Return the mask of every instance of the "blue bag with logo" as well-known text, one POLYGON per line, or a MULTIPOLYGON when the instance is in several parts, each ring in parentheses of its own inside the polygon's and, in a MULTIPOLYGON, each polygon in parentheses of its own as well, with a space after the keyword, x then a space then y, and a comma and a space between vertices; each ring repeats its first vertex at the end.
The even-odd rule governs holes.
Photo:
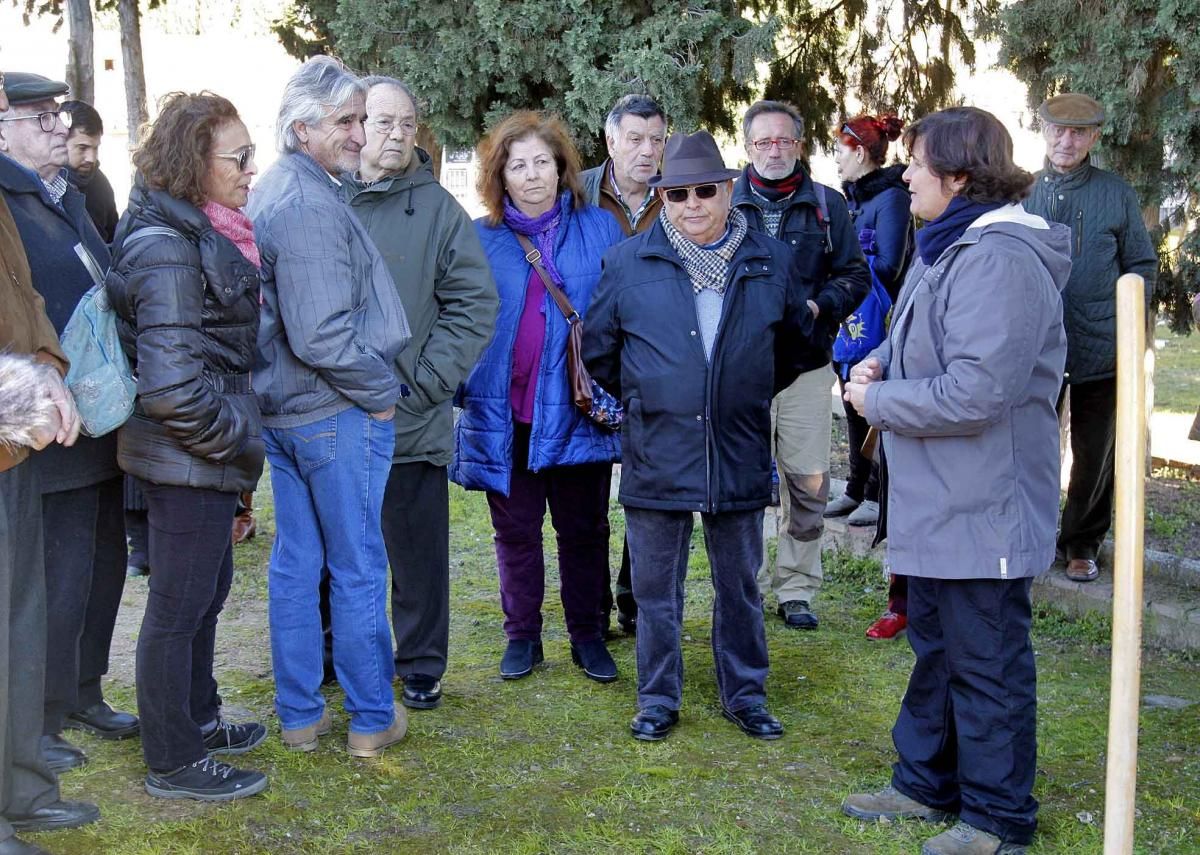
POLYGON ((874 229, 863 229, 859 236, 870 271, 871 291, 860 305, 841 324, 833 344, 832 359, 841 365, 842 380, 847 379, 851 367, 861 361, 886 339, 889 318, 893 304, 892 299, 874 271, 875 256, 874 229))

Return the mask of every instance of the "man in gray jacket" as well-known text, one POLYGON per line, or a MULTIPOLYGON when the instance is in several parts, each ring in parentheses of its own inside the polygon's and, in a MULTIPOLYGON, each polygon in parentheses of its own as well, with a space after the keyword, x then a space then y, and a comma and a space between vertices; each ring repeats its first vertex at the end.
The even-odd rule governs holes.
POLYGON ((1145 279, 1147 301, 1152 293, 1159 264, 1134 191, 1122 178, 1092 165, 1089 154, 1099 138, 1105 116, 1102 105, 1086 95, 1067 93, 1046 100, 1039 108, 1046 148, 1046 167, 1039 172, 1025 208, 1049 221, 1065 224, 1072 229, 1072 269, 1063 297, 1063 314, 1068 343, 1065 379, 1059 402, 1060 413, 1068 386, 1073 463, 1057 544, 1057 556, 1066 562, 1066 576, 1083 583, 1098 578, 1097 553, 1110 525, 1112 515, 1116 396, 1116 326, 1115 283, 1123 273, 1137 273, 1145 279))
POLYGON ((331 724, 322 693, 322 639, 318 589, 326 566, 330 575, 334 662, 350 716, 348 752, 355 757, 375 757, 406 734, 406 709, 395 704, 391 686, 394 668, 387 614, 387 577, 380 517, 395 438, 391 419, 405 390, 397 374, 397 359, 409 337, 409 328, 393 281, 371 238, 341 195, 338 174, 357 170, 364 141, 365 86, 335 59, 322 56, 307 61, 287 83, 276 124, 280 159, 259 181, 248 204, 262 258, 262 312, 254 387, 261 405, 276 508, 277 532, 269 569, 269 614, 276 703, 285 747, 310 752, 331 724))
POLYGON ((471 218, 434 177, 430 155, 415 145, 418 115, 415 100, 407 84, 389 77, 368 77, 367 84, 365 137, 360 172, 343 175, 343 191, 380 251, 394 279, 412 331, 412 340, 399 359, 399 377, 412 393, 398 402, 394 423, 396 442, 384 498, 382 528, 392 575, 391 597, 396 669, 404 682, 403 704, 416 709, 435 708, 441 701, 441 679, 446 668, 449 630, 449 523, 447 467, 453 452, 452 397, 492 335, 498 303, 497 291, 471 218))

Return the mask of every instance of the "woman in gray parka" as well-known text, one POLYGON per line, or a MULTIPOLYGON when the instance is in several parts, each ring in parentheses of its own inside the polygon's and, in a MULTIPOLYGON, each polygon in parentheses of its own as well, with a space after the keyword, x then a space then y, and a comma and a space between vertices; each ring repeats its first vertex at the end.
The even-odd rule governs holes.
POLYGON ((892 737, 899 755, 890 786, 881 792, 849 796, 842 809, 853 817, 940 820, 958 815, 959 824, 926 842, 923 852, 938 855, 1024 852, 1036 828, 1037 803, 1031 793, 1036 767, 1036 668, 1029 638, 1031 581, 1053 562, 1059 491, 1058 425, 1055 409, 1066 353, 1060 293, 1070 270, 1070 230, 1024 212, 1020 205, 1032 177, 1012 163, 1012 139, 994 115, 964 106, 930 115, 907 129, 903 139, 913 156, 904 176, 912 196, 911 210, 927 224, 917 235, 918 252, 895 307, 889 339, 852 371, 845 398, 881 433, 891 476, 889 480, 888 560, 892 571, 909 576, 909 640, 917 659, 892 737))

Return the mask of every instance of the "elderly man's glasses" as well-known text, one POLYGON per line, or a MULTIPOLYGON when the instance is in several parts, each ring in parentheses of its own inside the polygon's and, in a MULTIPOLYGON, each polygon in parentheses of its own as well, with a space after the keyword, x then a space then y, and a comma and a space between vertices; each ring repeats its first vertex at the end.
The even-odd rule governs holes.
POLYGON ((681 203, 686 202, 690 194, 694 192, 695 196, 699 199, 710 199, 716 197, 718 186, 716 183, 711 183, 689 187, 665 189, 665 195, 667 200, 673 203, 681 203))
POLYGON ((415 135, 418 129, 417 123, 411 120, 407 120, 396 122, 390 119, 378 119, 368 122, 379 134, 388 135, 398 126, 401 131, 404 136, 411 136, 415 135))
POLYGON ((755 149, 761 152, 769 151, 772 146, 777 146, 781 152, 790 150, 798 146, 799 140, 792 138, 769 138, 751 141, 751 144, 755 149))
POLYGON ((49 133, 54 130, 56 122, 60 122, 64 128, 70 129, 72 125, 72 114, 62 110, 54 110, 28 115, 0 118, 0 122, 8 122, 29 119, 37 119, 43 132, 49 133))
POLYGON ((245 172, 248 164, 254 157, 256 149, 255 145, 251 144, 243 147, 231 153, 214 153, 214 156, 219 158, 233 160, 235 163, 239 172, 245 172))

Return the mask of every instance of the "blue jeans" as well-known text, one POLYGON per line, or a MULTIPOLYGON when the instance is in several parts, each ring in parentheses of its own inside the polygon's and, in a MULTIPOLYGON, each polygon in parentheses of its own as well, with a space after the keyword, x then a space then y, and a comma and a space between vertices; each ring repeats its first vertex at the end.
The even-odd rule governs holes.
POLYGON ((368 734, 389 729, 395 717, 392 683, 394 669, 387 606, 389 587, 387 559, 381 529, 381 512, 394 444, 393 422, 376 420, 355 407, 300 427, 264 430, 274 496, 277 531, 269 568, 269 617, 277 712, 283 728, 295 729, 315 724, 322 716, 323 639, 319 603, 319 588, 324 566, 329 569, 335 671, 342 687, 352 732, 368 734))
MULTIPOLYGON (((636 645, 639 708, 659 704, 678 711, 682 699, 683 661, 680 641, 684 604, 684 589, 693 519, 691 511, 662 511, 625 507, 626 527, 631 556, 633 592, 639 609, 636 645)), ((736 711, 765 702, 765 682, 768 672, 768 657, 762 608, 756 580, 762 554, 762 509, 701 515, 714 590, 712 641, 720 701, 725 709, 736 711)))

